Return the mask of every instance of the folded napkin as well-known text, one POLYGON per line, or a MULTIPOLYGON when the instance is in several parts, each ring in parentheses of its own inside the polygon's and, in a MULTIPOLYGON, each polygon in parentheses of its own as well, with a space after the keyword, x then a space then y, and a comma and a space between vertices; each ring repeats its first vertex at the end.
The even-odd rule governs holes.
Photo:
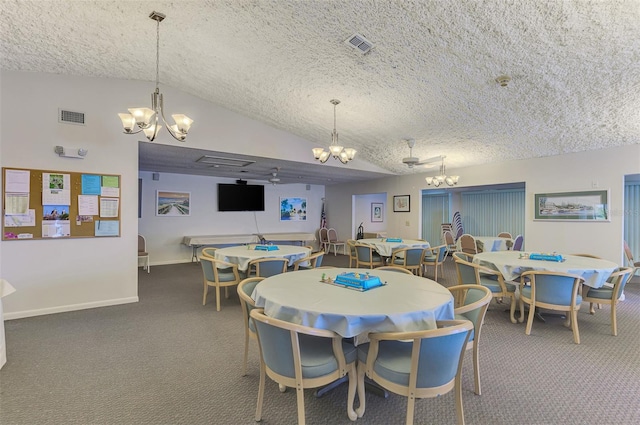
POLYGON ((529 255, 529 259, 533 260, 537 260, 550 261, 560 262, 564 261, 564 259, 562 255, 558 254, 552 254, 536 253, 532 253, 530 254, 529 255))
POLYGON ((256 245, 254 248, 254 250, 267 251, 272 251, 280 249, 277 247, 279 246, 271 245, 256 245))

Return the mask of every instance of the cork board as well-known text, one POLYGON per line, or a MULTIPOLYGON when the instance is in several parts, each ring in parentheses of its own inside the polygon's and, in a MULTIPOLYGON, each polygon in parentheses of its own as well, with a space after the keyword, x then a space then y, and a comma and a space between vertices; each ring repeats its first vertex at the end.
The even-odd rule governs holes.
POLYGON ((12 168, 2 167, 3 192, 2 241, 17 240, 104 237, 119 237, 121 224, 120 215, 120 191, 121 175, 12 168))

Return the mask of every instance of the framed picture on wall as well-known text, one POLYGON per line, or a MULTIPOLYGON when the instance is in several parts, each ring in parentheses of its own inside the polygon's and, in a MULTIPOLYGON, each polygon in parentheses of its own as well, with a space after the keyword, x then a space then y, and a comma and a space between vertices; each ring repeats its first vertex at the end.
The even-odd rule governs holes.
POLYGON ((164 190, 158 190, 156 198, 156 216, 190 216, 190 192, 180 192, 164 190))
POLYGON ((410 195, 397 195, 393 197, 393 211, 396 212, 410 212, 410 195))
POLYGON ((287 198, 280 198, 280 221, 306 221, 307 217, 307 198, 292 197, 287 198))
POLYGON ((570 221, 610 221, 608 199, 608 190, 591 190, 584 191, 535 194, 535 220, 570 221))
POLYGON ((372 203, 371 206, 371 222, 382 222, 384 221, 383 214, 383 207, 384 207, 383 203, 372 203))

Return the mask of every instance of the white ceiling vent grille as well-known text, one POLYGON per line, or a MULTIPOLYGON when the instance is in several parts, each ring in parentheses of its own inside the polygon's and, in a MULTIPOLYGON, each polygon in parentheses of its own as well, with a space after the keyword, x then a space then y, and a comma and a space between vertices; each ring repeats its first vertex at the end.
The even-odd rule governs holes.
POLYGON ((80 112, 74 112, 66 110, 59 109, 58 121, 62 123, 76 124, 79 125, 85 125, 85 114, 80 112))
POLYGON ((355 49, 361 53, 364 54, 368 52, 373 48, 373 44, 369 41, 363 36, 356 33, 351 36, 345 40, 345 44, 346 44, 355 49))
POLYGON ((256 161, 250 160, 221 157, 206 155, 204 155, 195 162, 218 166, 243 167, 253 164, 256 161))

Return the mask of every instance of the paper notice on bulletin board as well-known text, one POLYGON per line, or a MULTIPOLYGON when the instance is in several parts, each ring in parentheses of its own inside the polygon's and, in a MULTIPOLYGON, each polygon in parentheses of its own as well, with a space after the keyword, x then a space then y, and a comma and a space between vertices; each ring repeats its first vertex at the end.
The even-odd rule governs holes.
POLYGON ((42 203, 44 205, 71 205, 70 174, 65 174, 43 173, 43 180, 42 203))

